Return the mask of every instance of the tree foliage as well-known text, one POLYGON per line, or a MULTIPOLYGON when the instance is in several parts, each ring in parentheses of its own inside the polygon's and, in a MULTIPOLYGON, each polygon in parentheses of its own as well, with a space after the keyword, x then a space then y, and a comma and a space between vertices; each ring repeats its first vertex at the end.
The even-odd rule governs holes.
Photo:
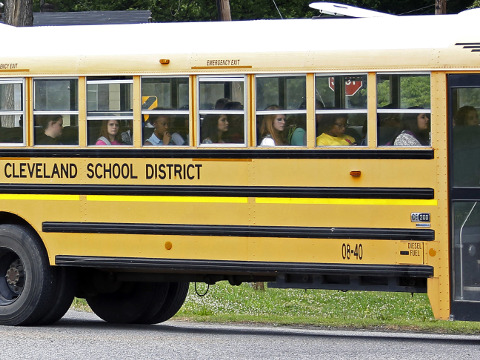
MULTIPOLYGON (((293 18, 312 17, 316 11, 310 8, 305 0, 276 0, 278 12, 272 0, 230 0, 230 6, 233 20, 262 19, 287 18, 293 18)), ((216 2, 212 0, 195 0, 191 1, 173 0, 155 0, 152 10, 152 16, 157 21, 208 21, 217 19, 217 15, 216 2)))
POLYGON ((472 8, 479 8, 480 6, 480 0, 475 0, 471 6, 469 7, 472 8))
MULTIPOLYGON (((280 18, 280 11, 282 18, 309 18, 319 14, 316 10, 310 8, 309 3, 316 0, 307 1, 303 0, 275 0, 279 10, 278 12, 272 0, 230 0, 231 11, 233 20, 261 19, 267 19, 280 18)), ((216 20, 217 16, 215 2, 214 0, 154 0, 152 8, 153 18, 157 21, 203 21, 216 20)), ((400 15, 407 15, 434 14, 435 10, 435 0, 337 0, 337 2, 374 10, 400 15)), ((457 13, 465 9, 472 4, 472 0, 451 0, 447 2, 447 13, 457 13)))

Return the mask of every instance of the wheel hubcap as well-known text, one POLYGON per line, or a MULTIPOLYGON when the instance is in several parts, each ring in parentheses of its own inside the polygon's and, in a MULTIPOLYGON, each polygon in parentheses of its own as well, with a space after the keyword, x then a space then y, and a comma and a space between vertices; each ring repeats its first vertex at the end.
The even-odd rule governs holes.
POLYGON ((9 267, 6 272, 5 278, 9 287, 12 291, 18 295, 20 295, 23 289, 23 285, 24 275, 23 266, 19 258, 11 263, 9 267))
POLYGON ((2 248, 4 249, 0 249, 0 306, 8 305, 16 301, 17 298, 21 295, 24 288, 26 276, 23 263, 17 254, 9 249, 2 248))

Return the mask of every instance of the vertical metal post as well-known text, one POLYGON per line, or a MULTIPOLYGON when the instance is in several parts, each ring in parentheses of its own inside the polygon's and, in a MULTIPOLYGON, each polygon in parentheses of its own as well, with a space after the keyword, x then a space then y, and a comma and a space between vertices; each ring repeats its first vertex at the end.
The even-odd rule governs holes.
POLYGON ((459 237, 459 246, 460 278, 460 299, 463 300, 464 298, 464 274, 463 267, 464 269, 463 258, 463 230, 465 225, 476 206, 478 202, 475 202, 469 212, 462 224, 460 228, 459 237))

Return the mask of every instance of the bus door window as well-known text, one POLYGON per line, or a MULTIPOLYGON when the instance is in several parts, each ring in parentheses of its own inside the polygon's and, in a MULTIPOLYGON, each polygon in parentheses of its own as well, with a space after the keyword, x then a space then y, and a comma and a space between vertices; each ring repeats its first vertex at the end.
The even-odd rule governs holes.
POLYGON ((452 211, 453 219, 453 248, 453 261, 454 265, 453 274, 453 285, 454 291, 453 298, 460 301, 475 300, 480 302, 480 242, 479 238, 480 232, 480 204, 476 201, 459 201, 453 203, 452 211))
POLYGON ((377 74, 377 142, 379 146, 431 146, 431 139, 430 78, 430 74, 377 74))
POLYGON ((469 86, 465 87, 452 88, 450 94, 450 106, 451 152, 453 193, 461 192, 461 196, 453 196, 453 252, 454 256, 453 283, 453 300, 458 301, 480 301, 480 202, 473 200, 478 198, 478 191, 480 187, 480 129, 478 115, 480 108, 480 87, 469 86), (473 199, 470 201, 464 201, 469 198, 473 199))
POLYGON ((78 145, 78 79, 34 79, 34 141, 35 145, 78 145))
POLYGON ((480 88, 475 88, 463 88, 453 89, 452 95, 454 105, 452 111, 453 116, 452 123, 453 160, 454 164, 453 169, 453 185, 456 187, 480 187, 480 129, 478 115, 480 108, 480 88))
POLYGON ((256 112, 257 146, 306 146, 307 139, 306 128, 306 75, 267 76, 259 75, 256 78, 256 112))
POLYGON ((130 77, 94 78, 87 78, 87 144, 104 146, 107 145, 133 145, 133 79, 130 77))
POLYGON ((216 146, 220 145, 237 146, 246 146, 246 116, 245 105, 246 101, 245 82, 245 76, 233 76, 217 77, 201 76, 199 79, 199 96, 198 100, 199 108, 199 117, 197 125, 199 130, 200 135, 198 141, 198 145, 216 146))
POLYGON ((143 138, 143 144, 146 146, 172 145, 183 146, 188 146, 190 137, 189 134, 189 81, 188 77, 143 77, 141 86, 142 96, 143 138))
POLYGON ((315 76, 315 89, 316 99, 315 103, 316 125, 316 142, 317 146, 336 146, 367 145, 367 74, 337 75, 322 75, 315 76))
POLYGON ((24 121, 25 117, 24 92, 24 79, 0 79, 0 142, 2 145, 9 144, 15 145, 24 144, 24 121))

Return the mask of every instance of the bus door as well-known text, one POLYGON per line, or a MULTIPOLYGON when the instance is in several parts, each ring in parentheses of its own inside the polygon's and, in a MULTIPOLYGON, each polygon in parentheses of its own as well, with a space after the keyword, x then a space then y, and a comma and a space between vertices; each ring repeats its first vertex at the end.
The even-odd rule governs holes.
POLYGON ((449 131, 450 206, 451 228, 451 313, 455 320, 480 320, 480 129, 478 115, 480 108, 480 74, 448 75, 449 131))

